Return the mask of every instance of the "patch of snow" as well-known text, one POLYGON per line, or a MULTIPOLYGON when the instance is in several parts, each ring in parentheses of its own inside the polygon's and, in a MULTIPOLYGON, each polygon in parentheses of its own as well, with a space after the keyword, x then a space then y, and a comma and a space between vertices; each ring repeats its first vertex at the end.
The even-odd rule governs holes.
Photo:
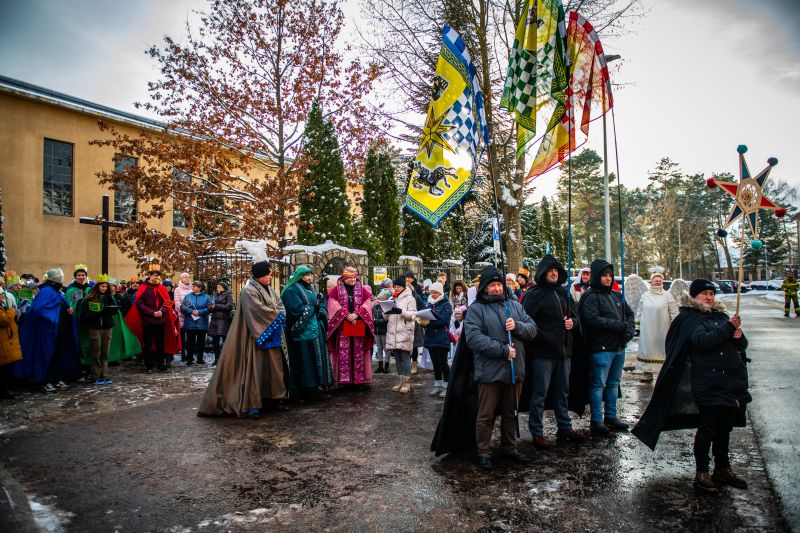
POLYGON ((343 251, 355 255, 362 255, 366 256, 367 252, 363 250, 345 247, 334 243, 328 239, 325 243, 313 246, 299 245, 291 245, 284 248, 284 251, 289 252, 324 253, 333 250, 343 251))
MULTIPOLYGON (((65 526, 70 523, 71 519, 75 515, 67 511, 63 511, 55 507, 52 502, 46 503, 42 501, 37 501, 34 496, 28 494, 28 500, 34 521, 39 529, 41 531, 49 533, 60 533, 66 530, 65 526)), ((53 500, 51 496, 48 500, 53 500)))
POLYGON ((516 199, 513 198, 509 189, 504 186, 501 187, 502 192, 500 198, 500 200, 510 207, 516 207, 518 203, 516 199))
POLYGON ((442 259, 442 264, 446 265, 450 265, 459 266, 463 265, 463 260, 455 259, 444 259, 443 261, 442 259))
POLYGON ((412 261, 423 262, 422 258, 415 256, 406 255, 402 255, 399 257, 399 261, 412 261))

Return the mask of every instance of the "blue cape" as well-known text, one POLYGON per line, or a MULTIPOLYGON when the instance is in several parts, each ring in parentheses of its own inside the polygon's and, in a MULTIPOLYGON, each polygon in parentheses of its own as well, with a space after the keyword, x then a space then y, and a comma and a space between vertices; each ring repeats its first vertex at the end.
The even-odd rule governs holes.
POLYGON ((45 284, 33 300, 19 331, 23 359, 17 364, 13 374, 15 378, 37 383, 43 383, 52 360, 56 352, 60 353, 59 369, 63 377, 78 375, 80 371, 80 353, 76 322, 71 316, 67 326, 63 328, 59 337, 59 318, 62 305, 67 305, 64 295, 52 286, 45 284))

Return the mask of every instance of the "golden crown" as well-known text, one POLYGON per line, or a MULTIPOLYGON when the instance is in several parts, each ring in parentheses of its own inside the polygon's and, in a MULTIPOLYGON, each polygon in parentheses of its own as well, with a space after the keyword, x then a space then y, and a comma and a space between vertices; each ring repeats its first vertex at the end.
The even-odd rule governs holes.
POLYGON ((99 274, 94 278, 95 283, 108 283, 109 281, 109 275, 107 274, 99 274))
POLYGON ((83 270, 88 272, 88 267, 86 264, 80 263, 78 264, 76 264, 74 268, 74 271, 83 270))

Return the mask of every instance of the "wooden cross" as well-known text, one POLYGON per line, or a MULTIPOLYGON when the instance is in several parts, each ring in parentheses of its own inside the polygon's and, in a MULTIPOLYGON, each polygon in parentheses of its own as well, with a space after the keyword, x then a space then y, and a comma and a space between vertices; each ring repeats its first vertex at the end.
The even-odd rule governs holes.
POLYGON ((101 262, 101 274, 108 274, 108 254, 109 232, 109 227, 124 227, 126 223, 110 220, 109 195, 102 195, 102 216, 93 218, 89 217, 80 217, 79 222, 85 224, 98 225, 102 227, 101 262))

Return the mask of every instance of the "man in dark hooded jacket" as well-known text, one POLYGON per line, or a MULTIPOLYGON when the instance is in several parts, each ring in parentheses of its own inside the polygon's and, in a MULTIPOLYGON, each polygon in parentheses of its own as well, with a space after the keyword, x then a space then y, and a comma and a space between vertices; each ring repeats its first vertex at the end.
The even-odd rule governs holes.
POLYGON ((586 438, 583 432, 573 430, 568 412, 569 385, 574 326, 572 301, 563 285, 568 276, 560 262, 548 253, 540 262, 534 277, 536 285, 526 293, 522 301, 523 308, 537 326, 538 332, 535 338, 526 345, 531 366, 527 370, 531 377, 532 386, 529 411, 529 427, 534 445, 540 449, 549 449, 554 444, 543 434, 543 418, 546 398, 551 385, 554 404, 554 412, 558 428, 556 437, 560 440, 581 441, 586 438))
POLYGON ((613 265, 601 259, 596 259, 591 263, 590 288, 580 299, 579 310, 580 322, 587 351, 590 355, 592 367, 592 382, 590 392, 591 421, 590 426, 592 432, 599 435, 607 435, 610 430, 621 431, 628 430, 628 425, 617 418, 617 398, 625 357, 625 345, 633 338, 635 330, 634 313, 619 293, 613 290, 613 265), (602 410, 605 403, 605 414, 602 410))
POLYGON ((485 471, 491 471, 491 440, 496 414, 501 413, 501 440, 503 452, 517 463, 526 463, 530 460, 517 450, 515 413, 522 383, 525 373, 525 355, 523 342, 535 338, 537 327, 518 302, 508 299, 502 272, 494 267, 488 267, 481 273, 476 300, 469 309, 464 322, 464 332, 467 344, 474 354, 474 377, 478 390, 477 418, 475 428, 479 465, 485 471))

